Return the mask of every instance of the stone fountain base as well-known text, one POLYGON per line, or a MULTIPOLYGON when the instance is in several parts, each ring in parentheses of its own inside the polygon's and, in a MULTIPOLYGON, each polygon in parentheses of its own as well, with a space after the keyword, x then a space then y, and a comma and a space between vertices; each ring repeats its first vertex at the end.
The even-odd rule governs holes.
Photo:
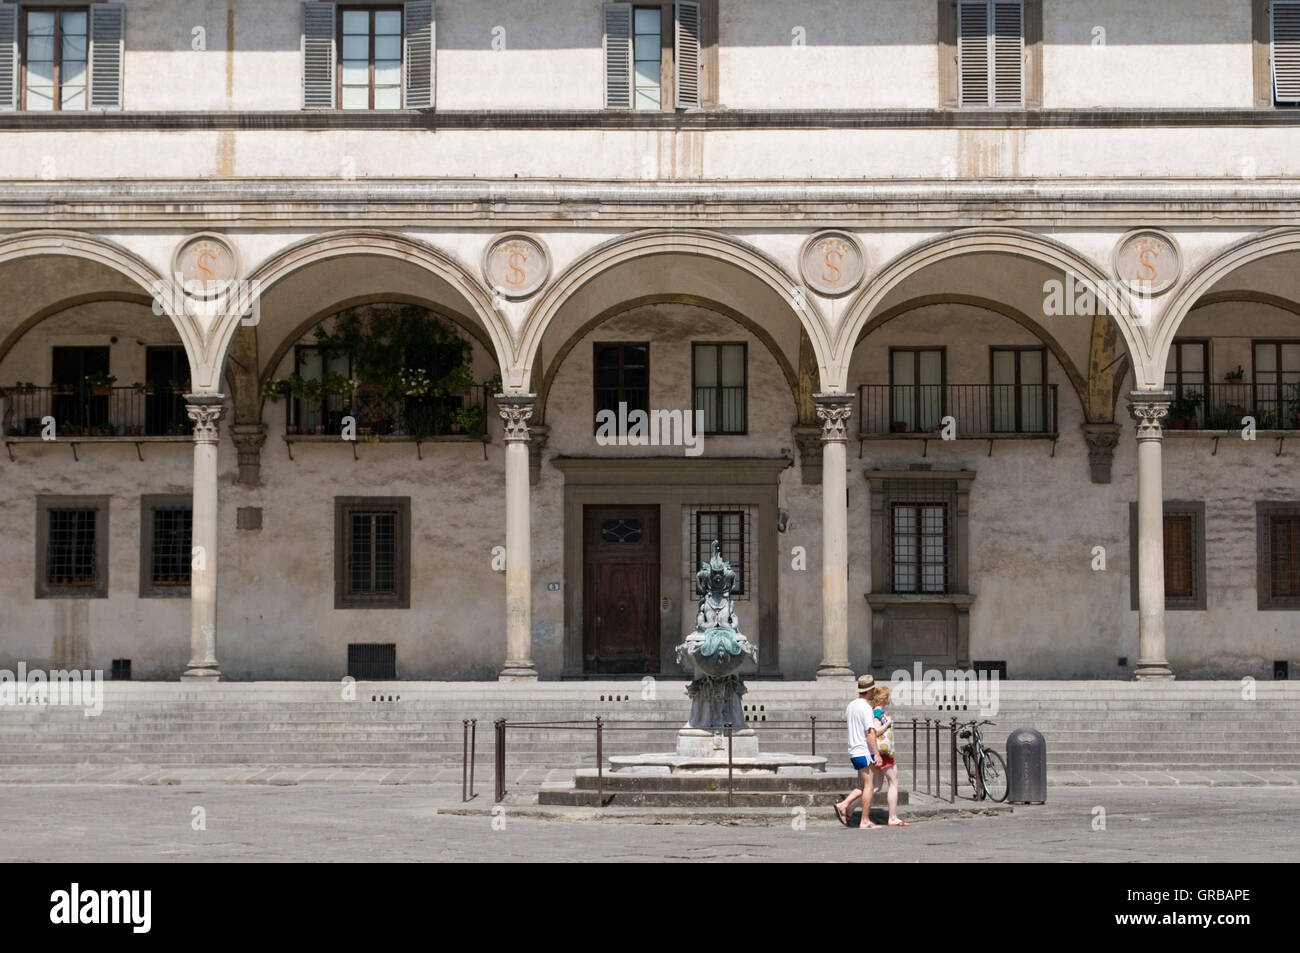
MULTIPOLYGON (((683 775, 707 777, 726 777, 728 773, 728 749, 726 733, 686 727, 678 731, 677 753, 650 753, 632 756, 616 756, 609 759, 611 773, 637 775, 683 775)), ((819 756, 778 753, 760 754, 757 734, 752 728, 733 733, 731 755, 731 770, 734 775, 806 775, 825 772, 827 758, 819 756)))

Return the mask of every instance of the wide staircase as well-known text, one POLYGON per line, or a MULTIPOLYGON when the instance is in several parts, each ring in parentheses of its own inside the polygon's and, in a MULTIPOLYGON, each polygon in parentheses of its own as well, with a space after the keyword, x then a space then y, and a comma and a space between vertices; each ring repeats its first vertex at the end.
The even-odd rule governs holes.
MULTIPOLYGON (((602 718, 602 752, 606 756, 671 750, 689 709, 681 681, 658 680, 650 698, 639 681, 551 682, 528 684, 394 682, 357 684, 355 700, 346 700, 338 683, 224 683, 212 684, 105 682, 102 714, 88 718, 80 707, 0 705, 0 781, 10 767, 91 765, 215 766, 220 765, 461 766, 465 720, 477 719, 476 771, 484 788, 494 763, 494 719, 507 718, 505 757, 508 775, 527 769, 588 769, 596 766, 596 717, 602 718)), ((1047 738, 1049 773, 1212 769, 1262 772, 1300 769, 1300 687, 1287 681, 1254 684, 1254 698, 1245 698, 1238 682, 1000 682, 996 726, 985 729, 986 742, 1003 752, 1008 732, 1025 726, 1037 728, 1047 738)), ((764 751, 811 752, 814 741, 811 718, 817 718, 816 753, 828 756, 832 768, 845 769, 843 706, 853 697, 852 684, 753 681, 746 699, 746 713, 764 751)), ((893 707, 896 720, 983 718, 973 703, 963 708, 941 700, 938 704, 893 707)), ((917 791, 924 772, 925 734, 917 734, 918 778, 910 778, 913 747, 911 730, 902 726, 895 736, 907 787, 917 791)), ((948 767, 946 728, 932 757, 948 767)))

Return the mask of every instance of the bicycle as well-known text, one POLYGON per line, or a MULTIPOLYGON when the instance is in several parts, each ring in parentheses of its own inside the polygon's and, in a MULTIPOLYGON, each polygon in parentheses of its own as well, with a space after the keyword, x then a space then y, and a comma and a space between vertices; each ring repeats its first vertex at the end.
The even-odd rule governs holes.
POLYGON ((995 802, 1004 802, 1009 794, 1006 766, 1003 758, 996 752, 984 745, 979 729, 980 725, 991 725, 995 723, 987 721, 973 721, 957 726, 957 740, 961 746, 959 750, 977 800, 990 797, 995 802))

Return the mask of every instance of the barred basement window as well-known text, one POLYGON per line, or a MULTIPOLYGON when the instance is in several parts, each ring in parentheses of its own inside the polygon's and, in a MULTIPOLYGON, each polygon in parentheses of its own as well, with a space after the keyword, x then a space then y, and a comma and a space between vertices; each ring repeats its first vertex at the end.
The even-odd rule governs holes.
POLYGON ((1300 502, 1261 502, 1257 504, 1258 609, 1300 609, 1300 502))
POLYGON ((336 608, 409 608, 410 574, 409 558, 410 498, 354 498, 336 498, 336 608))
POLYGON ((141 498, 141 530, 142 534, 140 596, 144 598, 157 597, 187 597, 190 593, 193 556, 192 545, 192 500, 185 496, 148 495, 141 498))
POLYGON ((84 598, 101 598, 107 596, 108 497, 51 497, 37 498, 37 598, 79 597, 84 598))
POLYGON ((951 591, 954 491, 950 485, 921 481, 887 481, 885 486, 888 502, 885 529, 886 570, 891 592, 898 594, 946 594, 951 591))
MULTIPOLYGON (((1207 608, 1206 585, 1206 559, 1204 535, 1204 502, 1165 501, 1163 505, 1163 534, 1165 609, 1170 610, 1203 610, 1207 608)), ((1130 503, 1131 561, 1130 584, 1132 609, 1138 609, 1138 552, 1137 503, 1130 503)))
POLYGON ((736 585, 732 591, 734 596, 743 598, 749 595, 748 579, 750 534, 748 530, 749 514, 747 510, 698 509, 694 511, 692 533, 694 542, 695 566, 691 574, 692 586, 695 572, 712 558, 712 544, 715 539, 719 541, 722 558, 730 563, 736 575, 736 585))

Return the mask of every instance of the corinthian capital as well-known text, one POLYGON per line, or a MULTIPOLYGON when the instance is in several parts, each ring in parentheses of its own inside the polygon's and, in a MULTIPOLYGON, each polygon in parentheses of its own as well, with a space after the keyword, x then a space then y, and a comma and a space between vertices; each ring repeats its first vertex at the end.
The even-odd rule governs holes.
POLYGON ((1172 393, 1167 391, 1135 391, 1129 393, 1129 410, 1137 425, 1137 439, 1141 441, 1162 439, 1163 431, 1161 423, 1168 414, 1172 393))
POLYGON ((194 424, 193 436, 196 443, 218 443, 218 422, 223 410, 224 394, 185 394, 187 415, 194 424))
POLYGON ((837 393, 819 393, 813 395, 816 403, 817 418, 822 421, 822 442, 846 442, 848 435, 848 422, 851 416, 853 396, 849 394, 837 393))
POLYGON ((504 440, 508 442, 527 442, 530 438, 528 423, 532 416, 537 394, 496 394, 494 398, 498 406, 498 410, 505 424, 504 440))

